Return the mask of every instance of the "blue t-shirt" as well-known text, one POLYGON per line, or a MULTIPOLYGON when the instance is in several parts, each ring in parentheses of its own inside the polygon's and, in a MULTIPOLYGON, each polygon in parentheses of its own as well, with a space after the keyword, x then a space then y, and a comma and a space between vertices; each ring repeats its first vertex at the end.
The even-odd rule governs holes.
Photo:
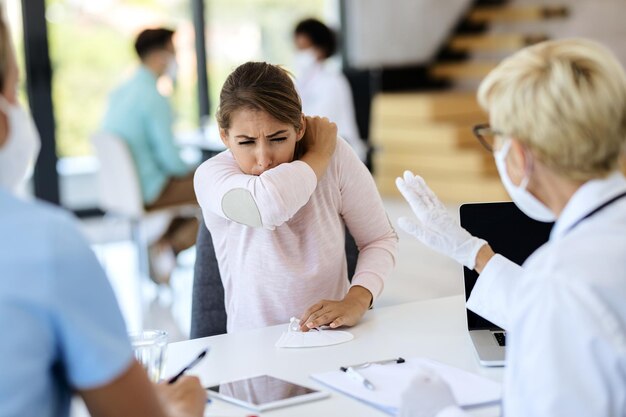
POLYGON ((0 187, 0 341, 0 417, 59 417, 68 415, 71 395, 74 390, 95 388, 109 383, 129 368, 132 358, 132 352, 123 320, 111 287, 95 256, 71 216, 58 209, 43 203, 22 201, 0 187))
POLYGON ((172 128, 173 118, 171 109, 168 99, 160 94, 157 88, 157 78, 151 71, 144 66, 140 66, 134 74, 111 93, 102 125, 102 130, 116 135, 122 138, 128 145, 134 160, 140 181, 144 203, 149 204, 156 200, 170 178, 184 176, 193 170, 181 158, 174 139, 172 128))

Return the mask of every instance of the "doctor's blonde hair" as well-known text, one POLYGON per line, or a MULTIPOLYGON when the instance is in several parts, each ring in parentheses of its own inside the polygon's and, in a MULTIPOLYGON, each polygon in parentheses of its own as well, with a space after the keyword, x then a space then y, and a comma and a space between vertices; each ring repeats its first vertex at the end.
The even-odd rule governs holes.
POLYGON ((570 39, 544 42, 524 49, 501 62, 481 83, 478 93, 478 102, 489 113, 492 128, 518 140, 527 145, 542 162, 557 173, 573 180, 586 180, 605 176, 616 169, 626 141, 626 76, 619 62, 611 52, 597 43, 581 39, 570 39))

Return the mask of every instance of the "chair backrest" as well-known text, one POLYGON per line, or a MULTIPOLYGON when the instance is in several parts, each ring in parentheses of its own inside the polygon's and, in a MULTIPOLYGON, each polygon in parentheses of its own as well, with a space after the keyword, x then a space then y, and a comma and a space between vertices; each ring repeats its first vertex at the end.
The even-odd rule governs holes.
POLYGON ((224 291, 219 270, 212 238, 203 221, 199 226, 196 244, 196 258, 194 268, 194 277, 192 297, 192 314, 190 338, 192 339, 226 333, 226 313, 224 299, 224 291))
POLYGON ((98 177, 100 207, 107 212, 111 212, 134 218, 140 217, 145 212, 140 184, 134 161, 127 145, 124 140, 114 135, 102 132, 93 135, 92 140, 100 165, 98 177))
MULTIPOLYGON (((194 269, 194 277, 192 297, 192 314, 190 338, 192 339, 226 333, 226 324, 227 316, 224 301, 224 290, 219 270, 211 235, 203 221, 199 227, 196 245, 196 257, 194 269)), ((346 237, 345 248, 349 281, 355 272, 359 252, 355 240, 346 228, 346 237)))

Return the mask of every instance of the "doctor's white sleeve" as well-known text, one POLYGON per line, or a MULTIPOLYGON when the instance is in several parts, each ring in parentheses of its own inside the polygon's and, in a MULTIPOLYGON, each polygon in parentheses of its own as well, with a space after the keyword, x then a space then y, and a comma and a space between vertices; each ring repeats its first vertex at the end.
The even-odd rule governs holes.
POLYGON ((244 174, 240 169, 230 151, 225 151, 203 163, 196 171, 194 178, 194 188, 198 202, 202 209, 204 215, 212 213, 226 219, 257 227, 262 227, 271 230, 281 225, 294 216, 297 211, 307 203, 317 186, 317 178, 312 168, 303 161, 295 161, 282 164, 265 172, 259 176, 244 174), (237 202, 229 204, 235 210, 253 211, 260 216, 260 224, 248 224, 243 222, 224 209, 225 203, 234 190, 239 191, 237 202))
POLYGON ((521 280, 523 273, 523 268, 517 264, 498 254, 496 254, 487 264, 479 276, 467 302, 467 307, 477 314, 503 328, 507 329, 510 321, 509 314, 512 299, 512 295, 515 291, 521 280))

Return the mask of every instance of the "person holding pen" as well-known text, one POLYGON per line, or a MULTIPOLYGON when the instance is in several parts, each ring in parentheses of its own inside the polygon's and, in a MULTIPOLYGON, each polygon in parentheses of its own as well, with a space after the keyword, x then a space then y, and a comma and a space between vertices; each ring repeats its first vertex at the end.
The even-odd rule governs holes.
MULTIPOLYGON (((493 153, 501 179, 514 203, 530 217, 543 222, 556 221, 549 240, 520 267, 494 252, 487 242, 471 235, 457 224, 422 179, 408 172, 396 184, 415 213, 416 219, 399 219, 400 226, 427 245, 476 270, 480 275, 467 303, 468 308, 507 330, 507 345, 502 414, 508 417, 589 416, 626 416, 626 202, 626 179, 618 167, 626 145, 626 74, 615 56, 599 44, 584 39, 570 39, 544 42, 522 50, 504 61, 488 75, 479 88, 478 101, 489 114, 490 125, 477 126, 474 131, 483 145, 493 153)), ((448 417, 466 415, 457 406, 448 385, 434 373, 418 375, 404 395, 401 416, 448 417)))
POLYGON ((196 377, 180 377, 176 383, 153 385, 140 364, 135 361, 122 316, 106 276, 73 219, 60 209, 35 201, 26 201, 17 197, 14 192, 24 180, 29 168, 36 158, 39 147, 39 137, 31 117, 17 102, 18 69, 5 18, 0 15, 0 214, 0 267, 0 327, 3 332, 0 346, 0 417, 64 417, 69 415, 70 401, 75 393, 83 399, 91 415, 103 417, 199 417, 203 415, 207 395, 196 377))

